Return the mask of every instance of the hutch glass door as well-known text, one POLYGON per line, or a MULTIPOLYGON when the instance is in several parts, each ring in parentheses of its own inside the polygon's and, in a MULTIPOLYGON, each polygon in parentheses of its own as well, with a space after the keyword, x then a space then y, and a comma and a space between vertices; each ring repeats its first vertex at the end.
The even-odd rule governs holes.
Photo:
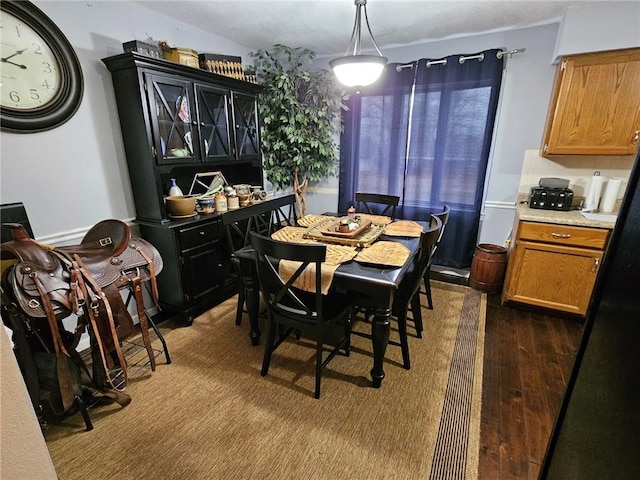
POLYGON ((147 75, 147 82, 156 154, 159 164, 169 164, 192 163, 198 159, 199 153, 197 149, 197 132, 194 126, 196 121, 192 117, 192 100, 190 94, 191 83, 167 77, 156 75, 147 75))
POLYGON ((230 116, 228 111, 229 103, 229 91, 201 85, 196 85, 195 89, 198 112, 198 117, 200 136, 200 148, 203 153, 202 158, 203 162, 212 161, 228 160, 233 158, 231 147, 229 120, 230 116))
POLYGON ((235 136, 236 159, 241 160, 253 160, 260 159, 259 151, 259 138, 258 119, 257 102, 255 96, 233 93, 233 105, 235 136))

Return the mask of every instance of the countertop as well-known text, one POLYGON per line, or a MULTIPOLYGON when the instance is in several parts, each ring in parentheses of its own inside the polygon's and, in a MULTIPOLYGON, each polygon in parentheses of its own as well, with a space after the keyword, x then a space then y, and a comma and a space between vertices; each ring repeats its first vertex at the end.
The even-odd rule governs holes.
MULTIPOLYGON (((579 210, 563 211, 558 211, 538 209, 533 209, 529 207, 527 203, 518 203, 516 206, 519 220, 524 221, 579 226, 607 229, 613 229, 615 225, 615 221, 601 220, 590 220, 584 217, 579 210)), ((616 214, 616 211, 611 214, 616 214)))

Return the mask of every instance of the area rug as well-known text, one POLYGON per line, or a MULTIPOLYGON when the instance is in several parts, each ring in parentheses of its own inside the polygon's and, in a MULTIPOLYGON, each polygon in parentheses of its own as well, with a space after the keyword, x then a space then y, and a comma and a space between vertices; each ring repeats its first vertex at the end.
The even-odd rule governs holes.
MULTIPOLYGON (((131 380, 127 389, 133 399, 130 406, 100 405, 89 410, 95 429, 86 433, 80 414, 49 427, 44 437, 60 480, 88 479, 477 479, 486 296, 463 286, 432 281, 434 310, 423 308, 424 338, 409 335, 412 370, 403 370, 399 347, 388 346, 382 388, 372 389, 369 372, 372 366, 371 341, 354 335, 350 357, 335 357, 323 373, 321 399, 314 399, 314 344, 310 341, 292 339, 275 351, 268 376, 260 377, 263 348, 250 346, 247 320, 240 327, 234 324, 236 296, 198 317, 189 328, 168 322, 160 324, 173 362, 169 366, 160 360, 155 373, 148 368, 131 380)), ((355 327, 367 331, 370 327, 363 322, 355 327)), ((392 337, 397 334, 392 323, 392 337)))

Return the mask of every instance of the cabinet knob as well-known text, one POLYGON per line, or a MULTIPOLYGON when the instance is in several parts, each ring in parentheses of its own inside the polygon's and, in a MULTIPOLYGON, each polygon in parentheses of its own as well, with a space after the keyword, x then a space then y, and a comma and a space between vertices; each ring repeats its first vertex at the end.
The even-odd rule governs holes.
POLYGON ((599 264, 599 260, 598 258, 594 258, 594 263, 591 271, 595 273, 596 272, 597 272, 599 264))
POLYGON ((638 143, 640 135, 640 130, 636 130, 634 133, 634 136, 631 143, 633 145, 631 146, 636 146, 638 143))
POLYGON ((205 233, 204 231, 200 231, 199 233, 202 237, 203 235, 204 237, 205 233))
POLYGON ((571 235, 569 234, 562 234, 554 232, 551 235, 552 237, 557 238, 562 238, 564 239, 571 238, 571 235))

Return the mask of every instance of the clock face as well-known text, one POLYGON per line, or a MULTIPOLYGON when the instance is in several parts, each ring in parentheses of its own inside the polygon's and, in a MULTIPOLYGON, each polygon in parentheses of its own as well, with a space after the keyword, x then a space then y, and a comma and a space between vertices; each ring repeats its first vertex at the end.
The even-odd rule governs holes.
POLYGON ((45 106, 53 100, 59 93, 62 85, 59 64, 51 48, 34 29, 8 12, 2 11, 0 15, 1 41, 0 39, 1 77, 2 84, 1 93, 1 106, 21 110, 28 110, 45 106))
POLYGON ((66 37, 53 21, 31 2, 24 0, 0 0, 0 127, 4 130, 15 133, 28 133, 44 131, 58 126, 70 119, 78 109, 83 95, 83 78, 79 60, 66 37))

